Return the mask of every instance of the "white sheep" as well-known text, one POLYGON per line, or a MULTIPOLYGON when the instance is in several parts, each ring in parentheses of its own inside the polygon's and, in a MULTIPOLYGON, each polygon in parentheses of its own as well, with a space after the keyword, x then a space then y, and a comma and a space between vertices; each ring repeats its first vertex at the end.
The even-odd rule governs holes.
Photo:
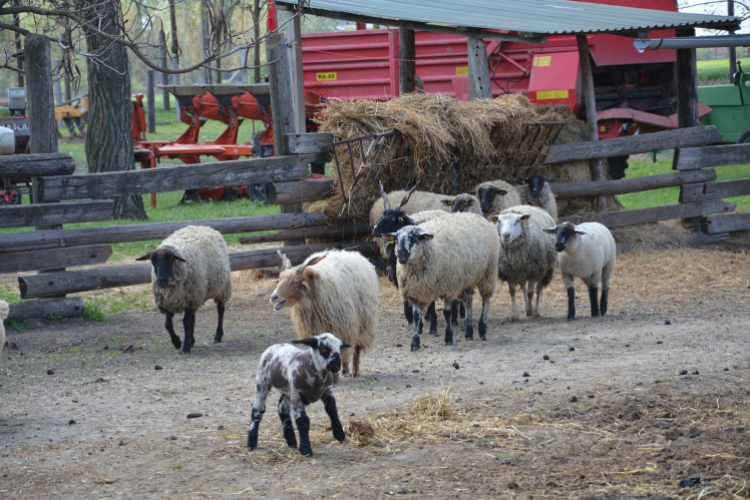
POLYGON ((331 421, 331 427, 334 438, 343 443, 345 439, 345 434, 339 418, 332 389, 335 374, 341 369, 341 349, 352 347, 328 332, 320 335, 291 342, 308 346, 312 349, 301 350, 289 344, 276 344, 265 350, 261 357, 257 374, 250 429, 248 434, 247 447, 251 450, 257 448, 259 426, 266 408, 266 399, 271 389, 275 388, 281 392, 278 408, 283 434, 288 446, 296 448, 297 442, 291 419, 291 412, 293 412, 300 436, 299 452, 307 457, 313 455, 309 438, 310 421, 305 410, 306 406, 319 400, 323 401, 325 410, 331 421))
POLYGON ((9 305, 5 300, 0 300, 0 360, 6 339, 6 334, 4 325, 3 321, 8 318, 9 314, 9 305))
POLYGON ((498 272, 499 278, 507 283, 512 302, 511 321, 515 321, 519 318, 515 297, 516 286, 520 286, 524 297, 527 316, 540 316, 539 307, 543 289, 552 281, 557 262, 554 239, 544 233, 543 229, 548 228, 550 223, 554 222, 547 212, 536 207, 521 205, 504 210, 498 215, 490 216, 490 220, 497 225, 497 231, 500 237, 498 272), (537 294, 535 307, 531 308, 535 285, 537 294))
POLYGON ((521 200, 515 187, 505 181, 499 180, 485 181, 476 186, 472 192, 480 201, 482 213, 486 216, 497 214, 504 210, 513 206, 521 205, 521 200))
MULTIPOLYGON (((473 337, 472 316, 472 289, 477 288, 482 298, 482 311, 479 322, 479 334, 482 341, 486 339, 486 323, 489 300, 496 286, 499 243, 496 231, 483 217, 469 213, 456 213, 448 217, 431 220, 417 226, 406 226, 395 233, 384 236, 396 245, 398 262, 397 267, 397 277, 402 298, 410 302, 416 314, 425 315, 428 305, 440 298, 444 303, 444 316, 446 320, 445 345, 453 345, 453 335, 450 318, 454 300, 460 299, 466 308, 465 338, 470 341, 473 337)), ((411 347, 412 352, 420 348, 419 331, 415 326, 411 347)))
POLYGON ((589 290, 592 317, 602 316, 606 314, 608 303, 608 293, 610 280, 616 264, 616 246, 614 238, 608 228, 600 223, 592 222, 575 225, 569 222, 564 222, 558 226, 546 229, 548 233, 556 235, 555 249, 559 252, 559 259, 563 281, 566 287, 568 296, 568 320, 575 320, 575 302, 574 277, 580 277, 589 290), (601 306, 597 302, 598 294, 597 287, 600 281, 602 285, 601 300, 601 306))
POLYGON ((226 305, 232 294, 229 257, 226 242, 218 231, 205 226, 187 226, 169 235, 155 250, 135 259, 139 261, 150 260, 152 264, 152 288, 156 305, 159 311, 166 315, 165 326, 176 349, 182 348, 182 353, 190 353, 194 343, 195 313, 206 301, 213 299, 217 306, 218 316, 218 324, 213 343, 220 343, 223 336, 223 319, 226 305), (175 333, 172 320, 174 315, 184 312, 183 322, 185 334, 184 344, 175 333))
POLYGON ((443 200, 442 203, 452 213, 473 213, 479 215, 483 214, 479 200, 472 194, 468 193, 463 193, 456 196, 451 200, 443 200))
MULTIPOLYGON (((359 376, 360 354, 372 346, 378 321, 378 280, 374 266, 358 252, 332 250, 311 255, 298 268, 293 268, 288 258, 279 252, 284 268, 270 300, 277 312, 285 307, 291 307, 291 317, 298 339, 310 338, 323 332, 330 332, 354 348, 352 377, 359 376)), ((351 351, 347 347, 342 354, 344 375, 348 374, 351 351)))
POLYGON ((557 224, 558 216, 557 207, 555 197, 549 185, 548 181, 554 179, 554 175, 547 176, 537 175, 534 175, 516 180, 517 190, 520 198, 521 204, 539 207, 546 211, 554 220, 557 224))

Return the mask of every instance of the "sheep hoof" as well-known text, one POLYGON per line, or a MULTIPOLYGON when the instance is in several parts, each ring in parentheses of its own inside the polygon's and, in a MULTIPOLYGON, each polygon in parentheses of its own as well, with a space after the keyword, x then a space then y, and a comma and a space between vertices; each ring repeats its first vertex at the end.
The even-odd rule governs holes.
POLYGON ((343 369, 341 373, 344 377, 345 376, 349 374, 349 370, 347 369, 343 369))
POLYGON ((447 340, 449 341, 445 341, 445 346, 452 346, 454 345, 452 340, 447 340))
POLYGON ((575 319, 575 317, 574 316, 570 316, 570 314, 567 318, 568 321, 574 321, 575 319))
POLYGON ((512 322, 516 322, 520 319, 519 318, 516 314, 516 316, 511 315, 510 317, 509 315, 509 321, 512 322))
POLYGON ((437 329, 433 330, 430 330, 429 335, 436 336, 438 335, 438 333, 437 329))
POLYGON ((411 352, 419 351, 420 350, 420 346, 421 345, 412 343, 411 348, 411 352))
POLYGON ((538 312, 534 312, 533 315, 534 318, 541 318, 541 314, 538 312))
POLYGON ((313 453, 311 447, 307 446, 308 447, 300 447, 299 450, 301 454, 308 457, 312 457, 313 455, 313 453))

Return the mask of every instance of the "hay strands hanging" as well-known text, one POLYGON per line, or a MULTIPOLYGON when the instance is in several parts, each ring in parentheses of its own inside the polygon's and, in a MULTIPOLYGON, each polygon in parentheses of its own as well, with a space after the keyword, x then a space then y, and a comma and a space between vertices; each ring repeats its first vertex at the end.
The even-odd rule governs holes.
MULTIPOLYGON (((352 194, 360 179, 364 168, 368 163, 373 167, 367 169, 367 177, 360 187, 355 198, 359 198, 363 188, 368 182, 372 173, 375 172, 374 179, 378 178, 382 165, 375 171, 375 167, 385 144, 387 148, 382 158, 387 158, 396 137, 396 132, 392 130, 386 132, 371 134, 341 141, 330 144, 326 148, 333 156, 341 190, 344 201, 338 217, 342 216, 350 204, 352 194), (348 155, 353 180, 347 194, 341 172, 342 164, 339 159, 337 147, 346 146, 344 153, 348 155), (355 157, 352 147, 354 143, 359 143, 360 163, 358 170, 354 172, 355 157), (371 159, 369 158, 376 143, 378 145, 371 159), (364 145, 368 141, 368 147, 366 153, 364 145)), ((370 184, 370 190, 374 184, 374 180, 370 184)), ((365 197, 370 196, 368 191, 365 197)))

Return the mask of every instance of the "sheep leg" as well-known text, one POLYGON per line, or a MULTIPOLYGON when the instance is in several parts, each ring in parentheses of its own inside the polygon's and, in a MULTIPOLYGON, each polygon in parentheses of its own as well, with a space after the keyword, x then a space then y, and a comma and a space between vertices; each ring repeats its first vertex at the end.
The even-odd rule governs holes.
POLYGON ((429 316, 430 322, 430 326, 429 335, 437 335, 437 316, 435 308, 435 304, 433 301, 428 308, 427 312, 429 316))
POLYGON ((195 315, 194 311, 190 309, 186 309, 184 313, 183 322, 185 333, 185 337, 182 348, 182 352, 185 354, 191 353, 191 349, 195 342, 194 339, 195 315))
POLYGON ((278 409, 279 417, 281 421, 283 434, 288 446, 296 449, 298 445, 290 414, 291 410, 290 400, 288 396, 281 394, 278 404, 278 409))
POLYGON ((310 422, 308 415, 306 414, 305 407, 301 402, 297 401, 291 403, 294 411, 296 424, 300 439, 299 452, 305 456, 311 456, 313 455, 309 438, 310 422))
POLYGON ((511 298, 512 304, 511 312, 510 317, 510 321, 513 322, 517 321, 519 317, 515 296, 516 292, 515 288, 515 284, 508 282, 509 292, 511 298))
POLYGON ((323 400, 325 410, 331 421, 331 426, 333 437, 337 440, 342 443, 345 441, 345 433, 339 418, 335 400, 332 390, 329 388, 323 395, 321 399, 323 400))
POLYGON ((482 310, 481 315, 479 321, 479 335, 481 340, 486 341, 487 322, 486 324, 488 310, 489 306, 490 296, 482 296, 482 310))
POLYGON ((464 318, 466 317, 466 311, 464 306, 459 300, 459 317, 463 319, 464 318))
POLYGON ((411 305, 407 302, 409 301, 404 301, 403 304, 404 311, 404 315, 407 321, 407 323, 411 325, 413 322, 413 311, 411 305))
POLYGON ((354 349, 353 364, 353 370, 352 377, 358 377, 360 369, 360 355, 362 350, 362 346, 356 345, 354 349))
POLYGON ((529 317, 533 316, 534 313, 533 308, 533 300, 535 283, 531 281, 524 287, 525 296, 526 316, 529 317))
POLYGON ((464 291, 461 298, 461 302, 465 305, 466 310, 465 331, 465 339, 468 341, 473 340, 473 328, 472 324, 473 320, 472 315, 473 317, 472 310, 473 312, 472 303, 473 299, 472 294, 465 292, 464 291))
POLYGON ((540 302, 542 294, 543 288, 543 286, 541 282, 540 282, 536 284, 536 293, 537 293, 534 313, 534 317, 539 317, 541 316, 540 311, 540 302))
POLYGON ((176 349, 180 349, 182 346, 182 342, 176 334, 174 330, 173 322, 173 318, 174 314, 172 313, 167 313, 166 315, 165 326, 170 336, 171 341, 176 349))
POLYGON ((266 409, 266 399, 271 388, 257 384, 253 404, 250 429, 248 435, 247 446, 250 450, 254 450, 257 446, 259 426, 261 422, 266 409))
POLYGON ((567 320, 571 321, 575 319, 575 298, 574 279, 572 275, 563 274, 562 278, 567 290, 568 300, 568 309, 567 320))
POLYGON ((223 327, 224 314, 225 310, 225 305, 222 303, 217 303, 218 320, 218 324, 217 329, 215 334, 214 343, 221 343, 224 334, 223 327))
MULTIPOLYGON (((345 376, 349 374, 349 369, 350 349, 346 348, 341 350, 342 367, 341 376, 345 376)), ((335 376, 337 375, 339 374, 335 374, 335 376)))
POLYGON ((420 349, 420 345, 421 323, 422 312, 420 306, 413 304, 414 324, 414 331, 411 344, 411 352, 417 351, 420 349))
POLYGON ((600 307, 600 312, 601 316, 605 316, 608 306, 608 288, 602 288, 600 307))
POLYGON ((591 306, 591 317, 597 317, 600 315, 598 301, 598 289, 596 285, 588 287, 591 306))
MULTIPOLYGON (((458 326, 459 309, 460 300, 455 300, 454 302, 453 300, 451 319, 450 319, 452 327, 453 326, 458 326)), ((462 304, 460 307, 463 307, 462 304)))
POLYGON ((447 346, 453 345, 453 333, 450 320, 452 316, 453 305, 453 301, 444 301, 443 310, 444 317, 446 321, 446 325, 444 339, 444 345, 447 346))

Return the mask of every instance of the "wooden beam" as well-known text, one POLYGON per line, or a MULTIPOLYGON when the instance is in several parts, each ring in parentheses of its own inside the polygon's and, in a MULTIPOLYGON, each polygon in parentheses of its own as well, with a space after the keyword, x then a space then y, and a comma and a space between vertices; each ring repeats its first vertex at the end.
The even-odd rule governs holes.
POLYGON ((41 153, 39 154, 9 155, 4 155, 0 156, 0 177, 20 177, 43 176, 70 175, 75 171, 76 165, 75 161, 69 154, 59 153, 41 153))
POLYGON ((111 220, 114 207, 114 200, 98 200, 96 201, 87 201, 66 203, 23 205, 0 206, 0 228, 12 228, 40 226, 50 226, 64 224, 111 220))
POLYGON ((306 126, 303 65, 302 54, 301 23, 301 16, 295 16, 287 25, 287 39, 293 44, 289 51, 289 61, 292 80, 293 95, 293 100, 295 115, 295 126, 293 132, 303 135, 306 131, 306 126))
POLYGON ((399 95, 402 95, 414 92, 416 87, 414 77, 416 73, 416 60, 415 33, 413 29, 399 27, 399 95))
POLYGON ((294 182, 272 183, 268 184, 268 195, 270 204, 281 204, 302 203, 316 201, 328 198, 333 188, 333 179, 327 178, 325 179, 311 179, 294 182))
POLYGON ((668 130, 647 134, 603 140, 594 143, 590 142, 582 142, 550 146, 548 156, 544 159, 544 164, 548 164, 634 154, 669 149, 696 146, 702 146, 723 141, 723 134, 714 126, 698 126, 689 128, 668 130))
POLYGON ((30 148, 32 153, 57 153, 57 128, 54 113, 54 105, 51 50, 50 38, 43 35, 30 34, 25 37, 25 62, 27 99, 29 104, 30 148))
POLYGON ((39 270, 59 269, 64 268, 105 263, 112 254, 112 246, 105 244, 32 251, 23 251, 3 254, 0 260, 0 273, 15 273, 39 270))
POLYGON ((83 298, 79 297, 64 297, 51 299, 14 302, 9 304, 10 308, 10 313, 8 319, 19 320, 33 319, 62 318, 69 318, 81 316, 84 310, 84 305, 83 298))
POLYGON ((549 185, 553 193, 558 200, 571 199, 585 197, 608 196, 658 189, 691 183, 702 182, 709 182, 715 180, 717 176, 715 170, 700 170, 691 172, 662 174, 636 178, 610 181, 581 182, 571 183, 553 183, 549 185))
POLYGON ((311 228, 293 229, 282 231, 278 233, 246 237, 239 240, 241 244, 255 244, 296 238, 301 240, 312 238, 343 238, 350 239, 355 236, 370 235, 369 222, 360 222, 358 223, 350 223, 340 226, 320 226, 311 228))
POLYGON ((734 214, 716 215, 709 215, 706 219, 707 234, 712 234, 728 232, 743 231, 750 230, 750 213, 732 213, 734 214))
POLYGON ((682 203, 689 202, 694 202, 750 195, 750 179, 738 179, 719 182, 710 182, 698 184, 693 184, 681 186, 679 201, 682 203))
POLYGON ((154 70, 150 69, 146 71, 146 90, 147 112, 147 133, 156 133, 156 116, 155 93, 155 74, 154 70))
POLYGON ((468 37, 467 42, 469 58, 468 57, 469 80, 469 100, 482 99, 492 99, 492 92, 487 55, 486 43, 482 38, 474 37, 468 37))
POLYGON ((315 159, 314 154, 300 157, 295 156, 226 161, 221 162, 104 173, 40 178, 40 198, 46 201, 89 198, 98 199, 120 196, 210 187, 299 180, 301 175, 299 165, 304 166, 315 159))
MULTIPOLYGON (((23 299, 42 298, 93 290, 150 283, 151 279, 151 263, 101 267, 40 275, 18 276, 20 292, 23 299)), ((340 242, 327 244, 305 245, 230 253, 230 263, 232 271, 269 267, 280 266, 281 260, 276 250, 284 252, 293 264, 301 263, 305 258, 313 253, 329 249, 349 249, 373 256, 379 252, 377 244, 373 242, 358 243, 340 242)))
POLYGON ((315 226, 325 224, 326 216, 322 213, 312 212, 307 214, 286 214, 172 222, 88 228, 16 233, 5 233, 0 239, 0 255, 11 252, 89 245, 106 243, 111 244, 128 242, 161 240, 179 229, 190 225, 210 227, 224 234, 232 234, 315 226))
POLYGON ((301 134, 286 134, 284 138, 285 148, 284 147, 285 154, 317 154, 327 152, 326 148, 335 141, 332 134, 326 133, 303 133, 301 134))
POLYGON ((560 222, 571 222, 575 224, 586 222, 599 222, 610 228, 657 221, 693 217, 698 217, 713 214, 733 212, 737 205, 718 200, 698 203, 688 203, 648 208, 601 213, 588 216, 576 216, 561 218, 560 222))
MULTIPOLYGON (((700 125, 699 118, 698 100, 697 89, 697 67, 696 48, 690 49, 677 49, 676 66, 677 99, 678 109, 678 128, 686 128, 700 125)), ((676 37, 695 37, 695 28, 682 28, 676 30, 676 37)))
POLYGON ((673 161, 673 169, 681 171, 723 166, 744 165, 750 163, 750 144, 732 144, 728 145, 723 145, 676 149, 673 161))

